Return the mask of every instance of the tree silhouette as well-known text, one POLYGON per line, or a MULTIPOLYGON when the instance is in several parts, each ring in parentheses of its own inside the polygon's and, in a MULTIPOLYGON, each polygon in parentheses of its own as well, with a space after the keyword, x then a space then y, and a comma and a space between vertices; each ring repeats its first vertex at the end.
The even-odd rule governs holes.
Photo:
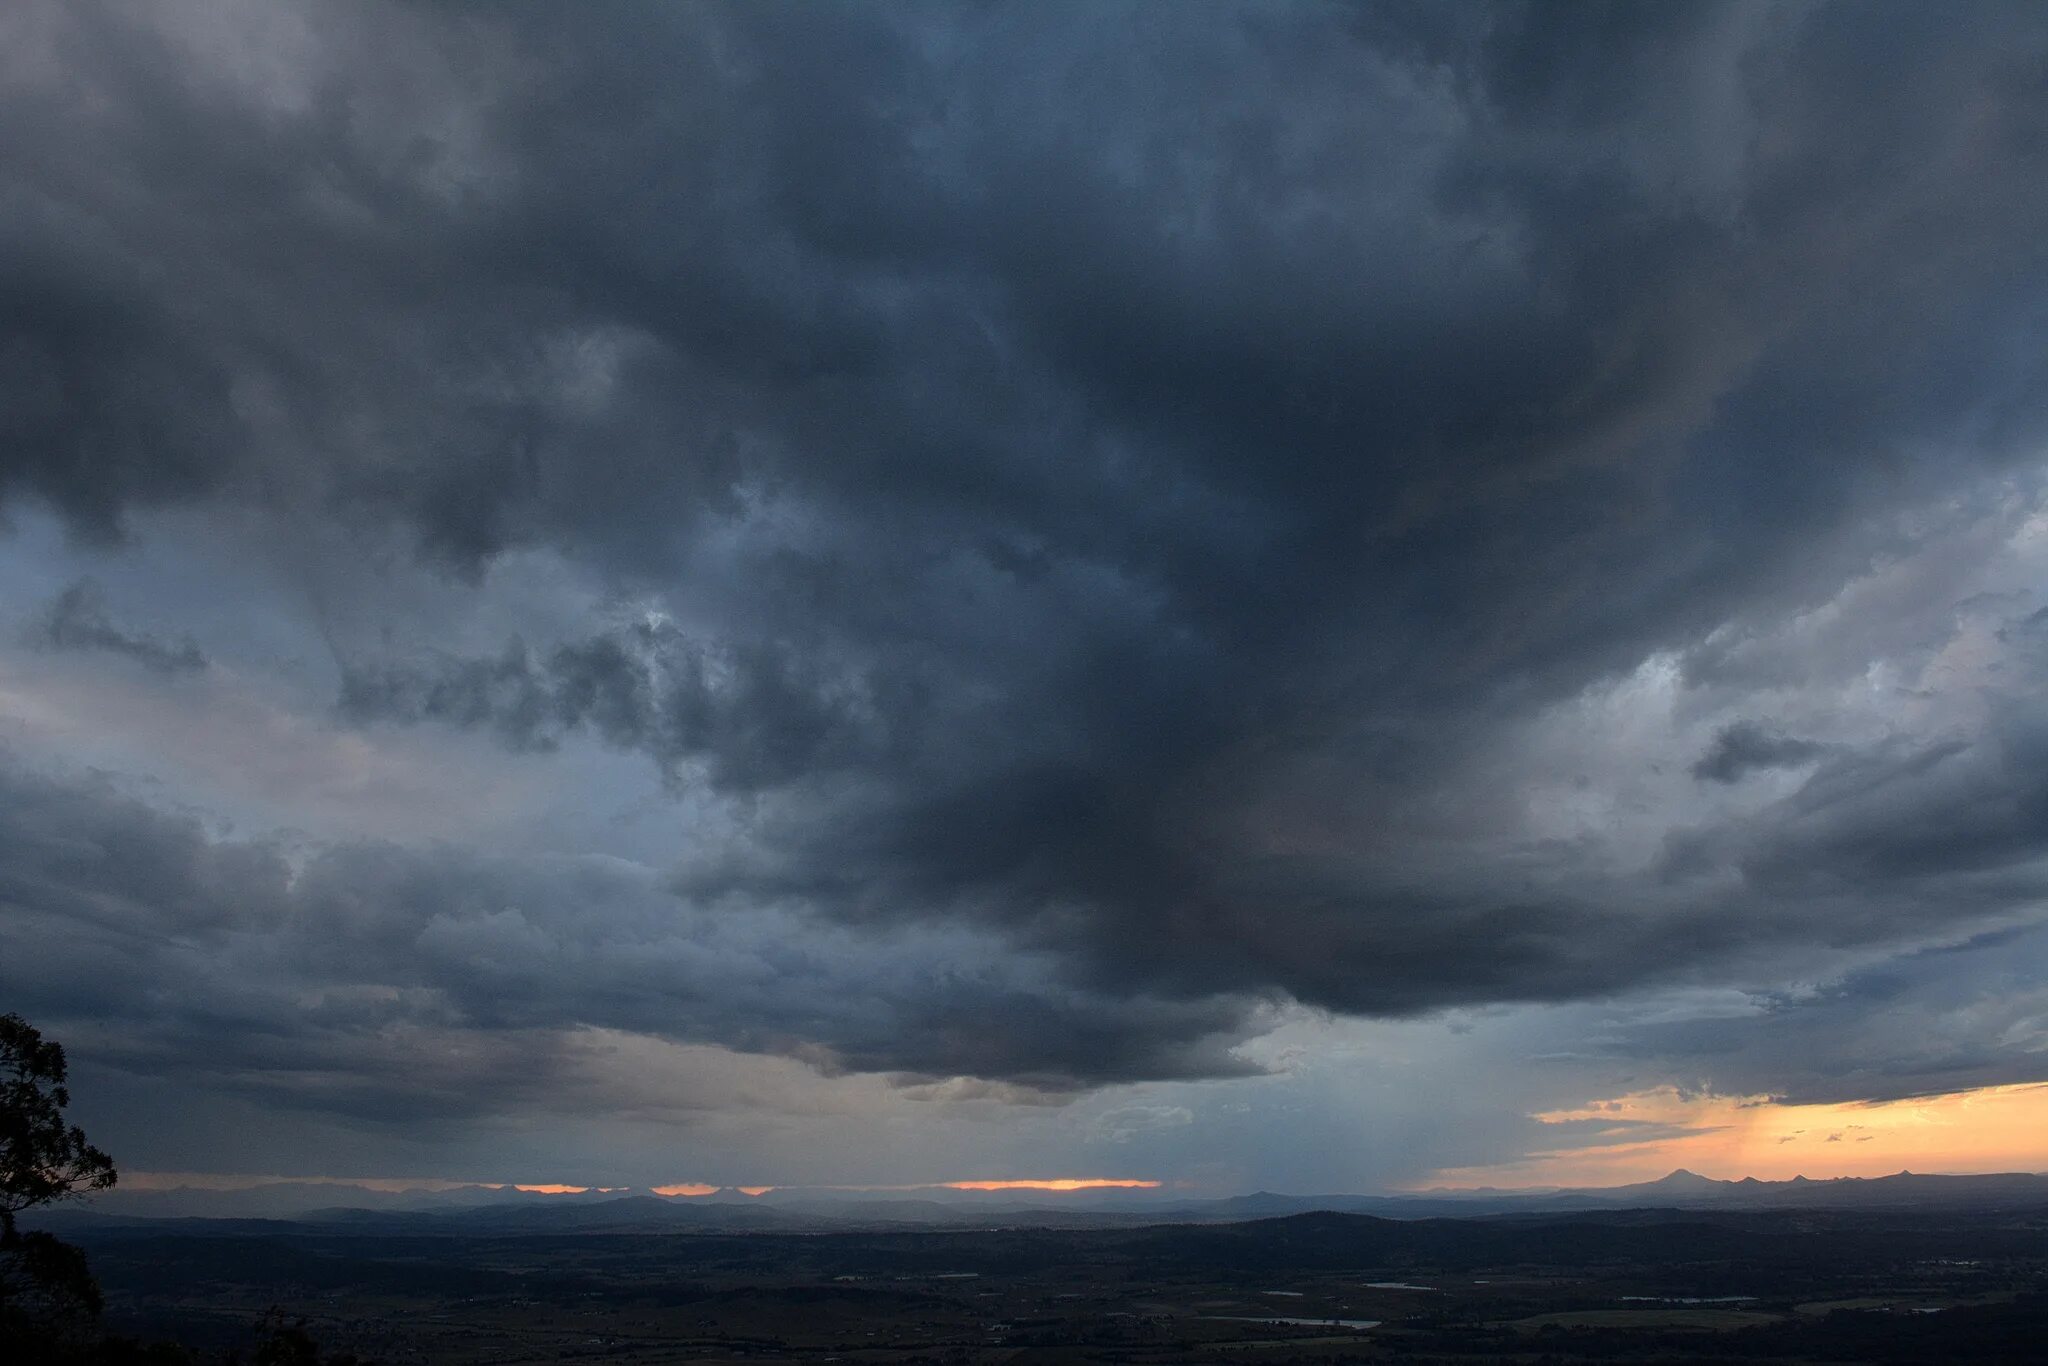
MULTIPOLYGON (((66 1053, 16 1013, 0 1014, 0 1362, 56 1366, 194 1366, 194 1355, 173 1343, 102 1337, 93 1329, 101 1307, 101 1294, 81 1251, 44 1231, 21 1231, 16 1217, 26 1210, 113 1187, 118 1176, 110 1156, 91 1144, 81 1128, 65 1121, 68 1102, 66 1053)), ((302 1321, 288 1321, 273 1310, 258 1326, 252 1366, 357 1366, 355 1356, 323 1357, 302 1321)), ((226 1362, 240 1362, 240 1353, 229 1352, 226 1362)))
POLYGON ((46 1345, 99 1314, 100 1294, 80 1251, 43 1231, 21 1232, 16 1217, 23 1211, 78 1195, 111 1188, 118 1178, 111 1158, 88 1142, 82 1129, 65 1121, 67 1064, 62 1046, 46 1039, 19 1014, 0 1015, 0 1346, 46 1345))
POLYGON ((0 1236, 10 1237, 16 1234, 16 1215, 26 1209, 82 1193, 110 1189, 118 1178, 111 1158, 88 1142, 82 1128, 65 1123, 67 1063, 62 1045, 46 1040, 18 1014, 0 1015, 0 1236))

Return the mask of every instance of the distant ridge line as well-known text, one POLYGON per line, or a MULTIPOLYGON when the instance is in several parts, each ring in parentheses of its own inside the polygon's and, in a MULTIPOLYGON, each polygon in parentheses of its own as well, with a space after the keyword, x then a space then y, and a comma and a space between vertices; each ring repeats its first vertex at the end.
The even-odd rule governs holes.
POLYGON ((1906 1171, 1879 1177, 1714 1179, 1680 1168, 1655 1180, 1609 1187, 1439 1189, 1404 1193, 1299 1195, 1262 1191, 1208 1200, 1125 1192, 1089 1192, 1054 1196, 1009 1192, 883 1198, 788 1194, 774 1200, 710 1195, 665 1197, 640 1192, 557 1195, 497 1193, 484 1197, 360 1190, 332 1184, 278 1183, 233 1191, 185 1189, 121 1192, 50 1214, 51 1224, 172 1219, 284 1220, 361 1228, 400 1225, 425 1232, 666 1229, 734 1232, 845 1228, 970 1227, 1239 1222, 1317 1212, 1364 1214, 1399 1219, 1651 1209, 1752 1210, 1779 1209, 2048 1208, 2048 1175, 2034 1173, 1924 1174, 1906 1171))

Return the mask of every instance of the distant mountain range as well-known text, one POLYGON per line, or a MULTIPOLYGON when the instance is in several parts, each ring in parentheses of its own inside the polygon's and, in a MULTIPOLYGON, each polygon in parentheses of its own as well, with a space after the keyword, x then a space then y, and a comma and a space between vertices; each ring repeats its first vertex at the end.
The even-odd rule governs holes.
POLYGON ((2027 1173, 1972 1175, 1929 1175, 1904 1172, 1882 1177, 1811 1180, 1802 1176, 1783 1181, 1719 1180, 1680 1169, 1654 1181, 1609 1187, 1522 1189, 1434 1190, 1395 1195, 1304 1197, 1259 1193, 1209 1203, 1238 1217, 1263 1217, 1314 1210, 1368 1213, 1394 1217, 1561 1212, 1629 1208, 1730 1209, 1838 1208, 1842 1209, 2012 1207, 2048 1206, 2048 1175, 2027 1173))
POLYGON ((1438 1190, 1395 1194, 1292 1195, 1263 1192, 1217 1199, 1186 1200, 1161 1192, 1103 1191, 1021 1197, 1015 1192, 869 1192, 784 1189, 753 1197, 730 1189, 692 1198, 598 1191, 552 1194, 473 1188, 387 1192, 340 1184, 279 1182, 238 1190, 121 1191, 49 1212, 52 1224, 178 1219, 283 1220, 359 1229, 462 1233, 705 1231, 709 1232, 798 1232, 817 1229, 1023 1226, 1068 1228, 1171 1223, 1226 1223, 1322 1211, 1405 1219, 1545 1214, 1624 1209, 2048 1209, 2048 1174, 1926 1175, 1903 1172, 1886 1177, 1775 1181, 1717 1180, 1679 1169, 1655 1181, 1604 1188, 1438 1190))

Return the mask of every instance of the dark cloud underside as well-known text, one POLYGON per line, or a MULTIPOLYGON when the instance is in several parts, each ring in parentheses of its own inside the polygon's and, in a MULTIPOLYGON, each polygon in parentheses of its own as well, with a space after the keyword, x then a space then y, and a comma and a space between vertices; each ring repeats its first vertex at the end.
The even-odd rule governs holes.
MULTIPOLYGON (((2022 687, 1940 733, 1809 734, 1780 693, 1825 672, 1811 660, 1764 679, 1757 642, 2005 500, 2029 498, 2048 423, 2041 329, 2048 312, 2048 14, 2031 5, 1131 6, 321 8, 236 31, 202 7, 24 6, 0 87, 0 495, 104 544, 160 510, 357 535, 484 595, 514 556, 551 556, 606 588, 606 616, 479 645, 411 628, 339 643, 338 724, 472 728, 535 755, 585 740, 649 758, 676 794, 716 805, 732 839, 680 853, 666 881, 622 889, 562 868, 331 842, 290 879, 264 849, 146 825, 173 892, 142 896, 113 852, 66 865, 54 828, 7 854, 14 907, 122 932, 123 916, 272 917, 250 942, 310 983, 358 971, 408 1013, 513 1030, 587 1023, 785 1051, 813 1045, 845 1067, 1071 1084, 1217 1072, 1272 1001, 1391 1015, 1496 1001, 1565 1000, 1748 970, 1779 951, 1919 942, 2015 915, 2041 893, 2040 722, 2022 687), (1689 762, 1699 805, 1635 861, 1544 830, 1513 755, 1532 725, 1660 657, 1731 710, 1689 762), (604 950, 611 934, 685 951, 713 914, 814 931, 893 966, 878 986, 767 952, 760 995, 604 950), (971 940, 991 977, 918 971, 971 940)), ((49 610, 45 643, 201 673, 199 645, 124 625, 82 585, 49 610)))

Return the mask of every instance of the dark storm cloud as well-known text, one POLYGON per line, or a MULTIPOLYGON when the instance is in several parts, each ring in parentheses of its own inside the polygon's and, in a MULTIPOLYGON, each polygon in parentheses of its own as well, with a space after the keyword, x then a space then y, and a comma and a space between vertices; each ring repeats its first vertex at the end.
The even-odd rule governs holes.
POLYGON ((1797 767, 1811 762, 1828 752, 1826 746, 1812 741, 1779 734, 1753 721, 1730 723, 1717 733, 1711 746, 1692 767, 1693 776, 1702 780, 1733 784, 1755 770, 1797 767))
MULTIPOLYGON (((26 6, 6 83, 12 285, 0 369, 11 414, 0 485, 104 534, 128 511, 189 502, 403 533, 424 559, 480 585, 511 552, 541 550, 673 611, 676 626, 564 626, 558 641, 477 654, 347 651, 340 707, 353 720, 476 726, 530 751, 585 733, 746 804, 739 850, 683 858, 673 889, 692 905, 786 907, 876 936, 951 926, 1057 963, 973 1046, 930 1056, 838 1019, 786 1024, 864 1066, 1099 1078, 1218 1064, 1159 1042, 1227 1036, 1231 1002, 1287 997, 1359 1012, 1604 993, 1773 951, 1936 934, 2033 893, 2022 721, 1984 739, 1795 755, 1801 741, 1731 728, 1699 763, 1718 788, 1760 765, 1823 761, 1773 817, 1681 832, 1653 877, 1508 823, 1488 758, 1541 708, 1672 652, 1769 630, 1928 536, 1926 512, 2026 475, 2048 435, 2039 328, 2048 293, 2048 18, 2035 6, 1074 6, 1013 8, 749 6, 630 10, 346 8, 240 33, 205 9, 26 6), (1913 825, 1949 783, 1990 821, 1913 825), (1089 1013, 1121 992, 1166 1005, 1142 1021, 1089 1013)), ((712 1000, 689 1030, 742 1039, 712 1000)))
POLYGON ((80 532, 100 538, 114 535, 126 508, 192 499, 221 487, 231 476, 244 437, 227 402, 228 373, 148 295, 149 285, 131 274, 135 263, 79 260, 79 243, 61 246, 58 239, 75 227, 17 178, 34 128, 17 124, 7 160, 16 170, 0 193, 10 225, 0 232, 0 499, 33 493, 56 505, 80 532))
POLYGON ((829 675, 814 661, 786 647, 758 643, 737 650, 694 645, 670 622, 642 621, 553 650, 542 659, 517 641, 496 659, 448 659, 426 664, 344 669, 339 710, 351 720, 487 726, 514 749, 551 749, 566 732, 588 731, 615 748, 647 753, 672 782, 687 761, 707 761, 709 782, 723 790, 748 791, 881 759, 888 749, 878 702, 893 680, 829 675))
POLYGON ((941 931, 859 939, 797 912, 738 917, 687 903, 649 871, 599 857, 483 857, 370 843, 310 847, 214 838, 192 817, 157 810, 101 779, 56 780, 7 767, 0 775, 0 976, 11 1006, 84 1032, 99 1060, 149 1074, 176 1074, 294 1105, 392 1121, 468 1114, 558 1086, 576 1051, 563 1034, 587 1026, 798 1057, 824 1069, 902 1073, 905 1081, 960 1075, 995 1076, 1050 1090, 1146 1077, 1236 1074, 1248 1069, 1227 1052, 1245 1033, 1249 1000, 1173 999, 1091 992, 1060 981, 1053 966, 1002 953, 984 939, 941 931))
POLYGON ((109 616, 104 589, 94 580, 84 579, 70 585, 47 606, 31 628, 31 642, 41 647, 60 650, 104 651, 123 656, 159 673, 170 674, 201 671, 207 667, 207 657, 189 636, 171 644, 144 633, 129 632, 116 625, 109 616))

